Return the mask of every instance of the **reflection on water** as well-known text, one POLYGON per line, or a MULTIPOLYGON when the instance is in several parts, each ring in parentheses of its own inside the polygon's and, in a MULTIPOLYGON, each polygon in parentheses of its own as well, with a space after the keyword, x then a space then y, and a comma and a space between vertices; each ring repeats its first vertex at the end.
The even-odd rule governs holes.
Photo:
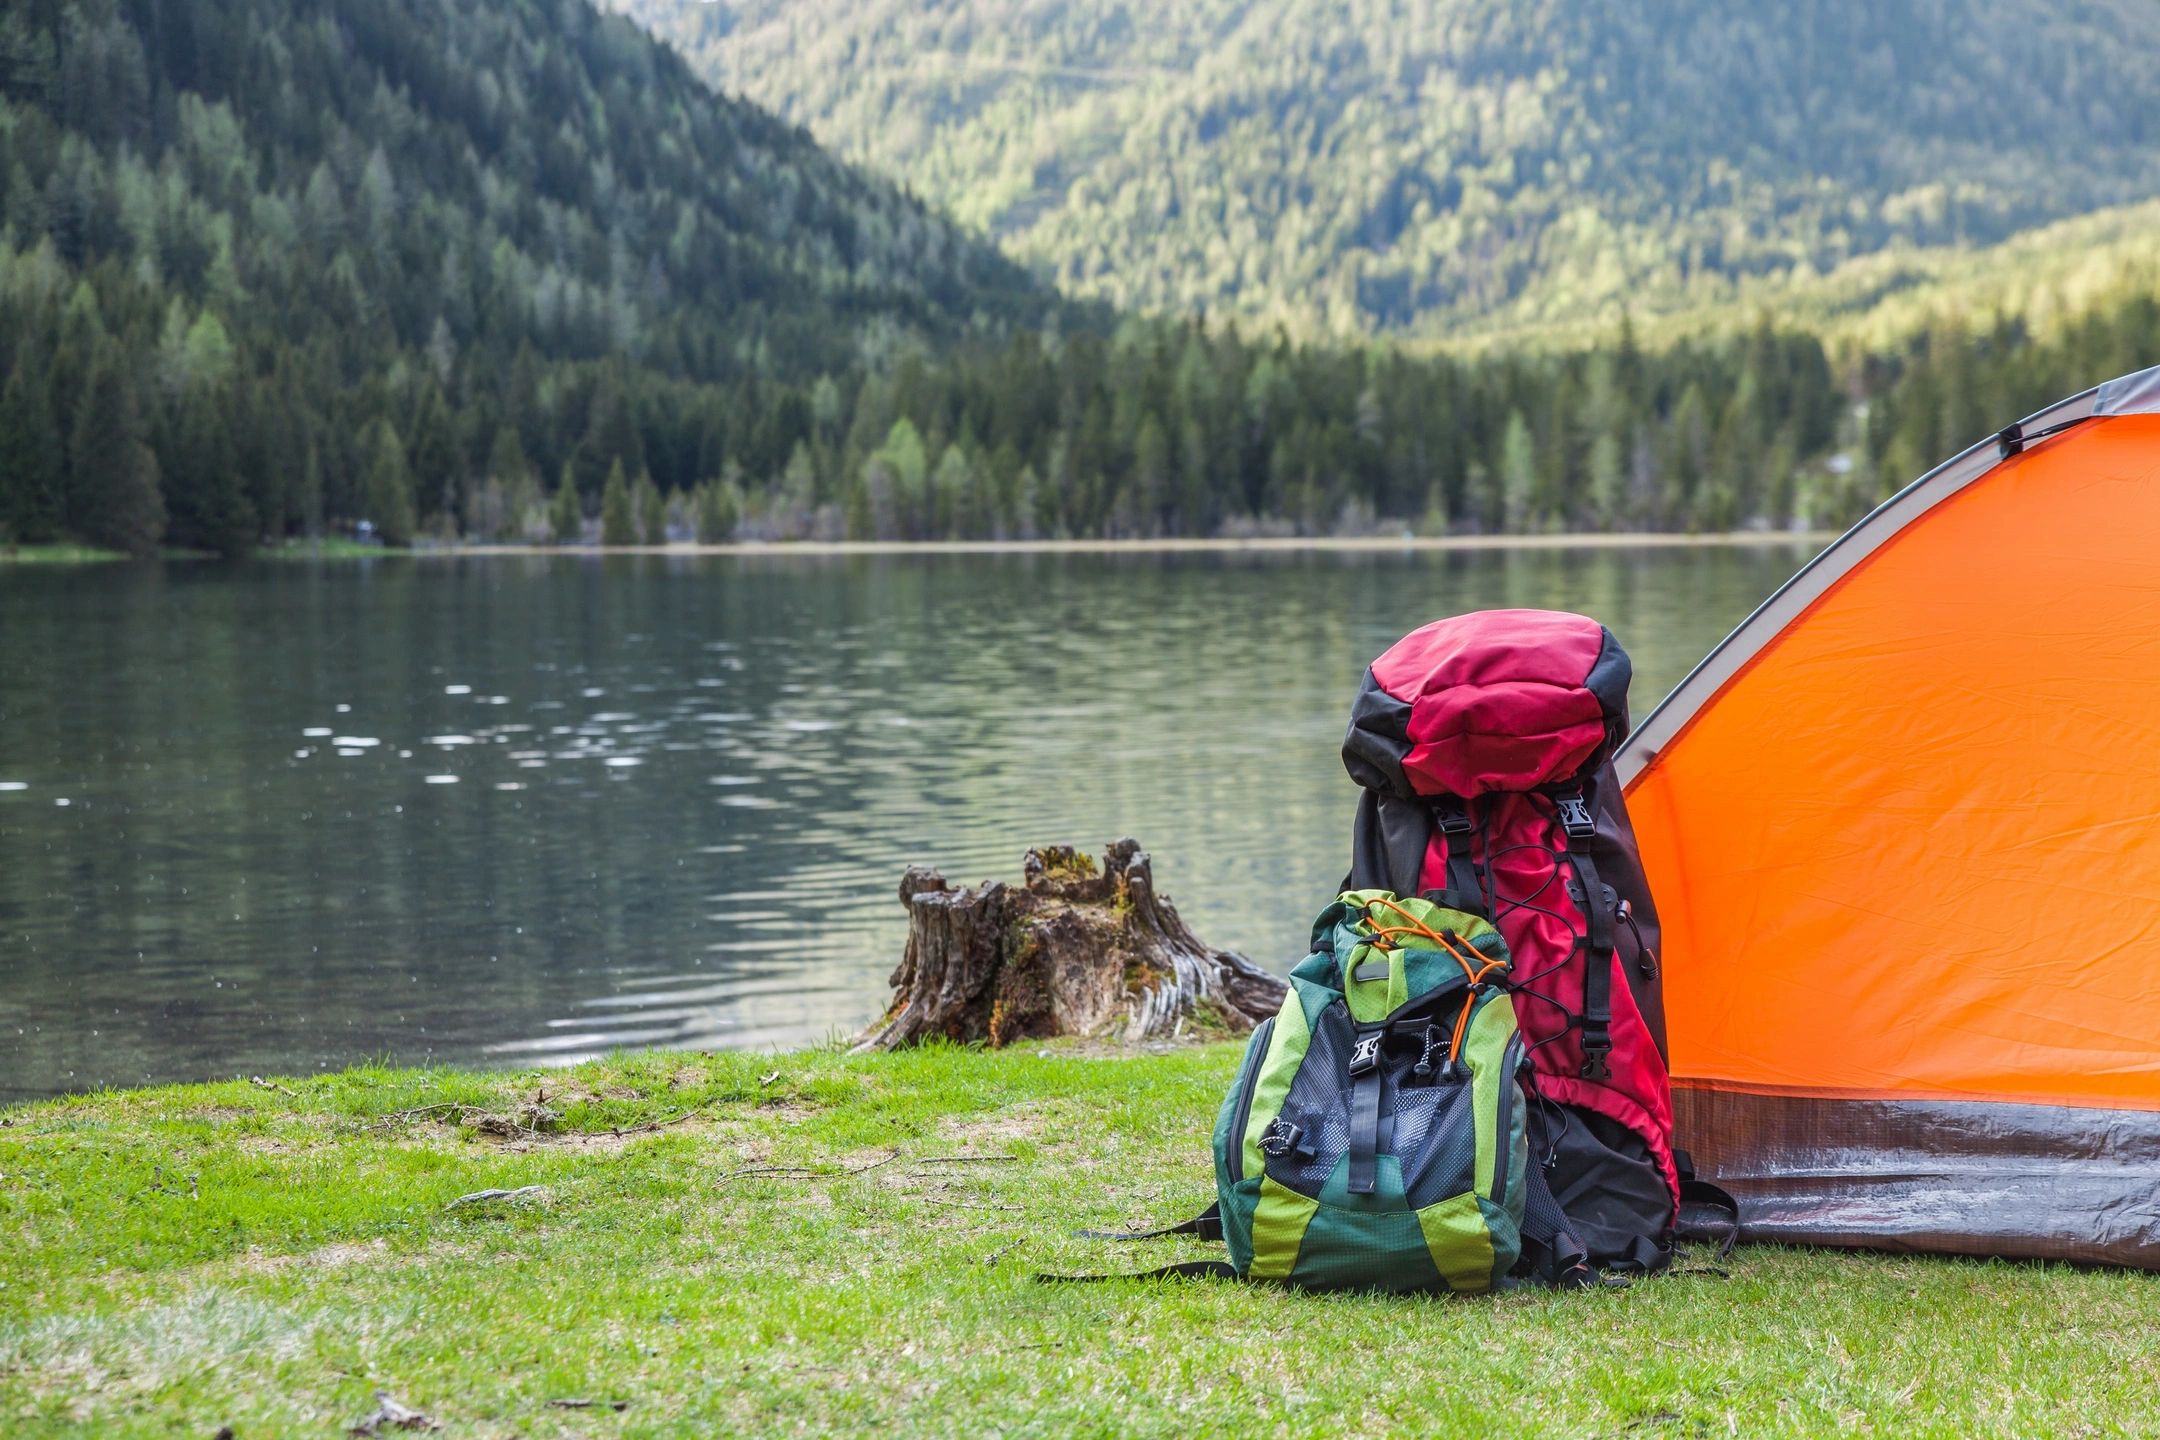
POLYGON ((1501 604, 1576 608, 1607 619, 1637 659, 1639 713, 1807 554, 1768 546, 1399 555, 523 558, 0 572, 0 1098, 97 1086, 339 1066, 359 1059, 555 1064, 618 1046, 773 1046, 813 1041, 864 1024, 880 1006, 905 926, 894 888, 906 863, 930 860, 956 880, 1013 875, 1029 843, 1140 837, 1165 887, 1204 937, 1286 965, 1343 869, 1354 794, 1335 752, 1362 665, 1408 627, 1446 613, 1501 604))

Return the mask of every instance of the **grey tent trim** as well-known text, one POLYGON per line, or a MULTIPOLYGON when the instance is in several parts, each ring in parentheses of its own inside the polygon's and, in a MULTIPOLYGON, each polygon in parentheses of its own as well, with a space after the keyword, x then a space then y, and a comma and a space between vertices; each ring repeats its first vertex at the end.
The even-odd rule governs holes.
POLYGON ((2160 412, 2160 365, 2106 383, 2059 402, 1958 454, 1887 499, 1821 552, 1734 629, 1667 695, 1631 734, 1614 757, 1621 785, 1630 785, 1746 665, 1832 587, 1914 520, 1995 469, 2023 443, 2099 416, 2160 412))

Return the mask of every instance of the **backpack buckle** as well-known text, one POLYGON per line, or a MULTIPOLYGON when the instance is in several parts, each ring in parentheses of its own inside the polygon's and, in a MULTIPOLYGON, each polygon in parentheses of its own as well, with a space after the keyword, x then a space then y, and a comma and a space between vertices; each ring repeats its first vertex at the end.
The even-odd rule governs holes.
POLYGON ((1600 1081, 1610 1080, 1611 1072, 1607 1059, 1611 1049, 1609 1037, 1601 1041, 1595 1037, 1586 1036, 1583 1047, 1584 1059, 1579 1074, 1585 1079, 1600 1081))
POLYGON ((1559 820, 1570 838, 1587 838, 1594 835, 1596 828, 1595 819, 1581 789, 1570 793, 1554 797, 1559 820))
POLYGON ((1468 834, 1472 829, 1472 822, 1466 805, 1456 801, 1444 801, 1436 804, 1434 809, 1437 826, 1443 834, 1453 836, 1468 834))
POLYGON ((1348 1065, 1348 1074, 1355 1076, 1370 1072, 1377 1068, 1383 1036, 1382 1032, 1376 1032, 1358 1038, 1348 1065))

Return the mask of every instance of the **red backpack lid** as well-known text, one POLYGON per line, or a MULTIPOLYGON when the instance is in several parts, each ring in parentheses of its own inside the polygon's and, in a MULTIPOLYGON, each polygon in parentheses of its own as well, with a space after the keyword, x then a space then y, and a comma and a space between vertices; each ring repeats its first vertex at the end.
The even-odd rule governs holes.
POLYGON ((1527 790, 1568 781, 1600 763, 1626 731, 1626 694, 1631 674, 1628 658, 1606 627, 1587 617, 1562 612, 1516 609, 1477 612, 1433 622, 1410 633, 1372 663, 1359 694, 1343 749, 1346 767, 1363 787, 1405 795, 1471 797, 1491 792, 1527 790))

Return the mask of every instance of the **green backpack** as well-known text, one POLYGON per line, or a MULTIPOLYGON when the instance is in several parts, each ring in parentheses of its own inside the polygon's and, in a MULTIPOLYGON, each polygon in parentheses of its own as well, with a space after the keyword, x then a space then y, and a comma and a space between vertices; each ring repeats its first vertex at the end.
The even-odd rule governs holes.
POLYGON ((1083 1232, 1120 1240, 1186 1233, 1225 1241, 1230 1260, 1166 1266, 1155 1275, 1220 1274, 1316 1289, 1482 1292, 1501 1286, 1529 1247, 1533 1269, 1550 1280, 1576 1275, 1581 1256, 1527 1151, 1528 1067, 1507 978, 1511 961, 1500 933, 1484 918, 1381 889, 1344 892, 1315 921, 1312 953, 1294 968, 1281 1010, 1255 1030, 1213 1132, 1219 1203, 1193 1222, 1146 1234, 1083 1232))

